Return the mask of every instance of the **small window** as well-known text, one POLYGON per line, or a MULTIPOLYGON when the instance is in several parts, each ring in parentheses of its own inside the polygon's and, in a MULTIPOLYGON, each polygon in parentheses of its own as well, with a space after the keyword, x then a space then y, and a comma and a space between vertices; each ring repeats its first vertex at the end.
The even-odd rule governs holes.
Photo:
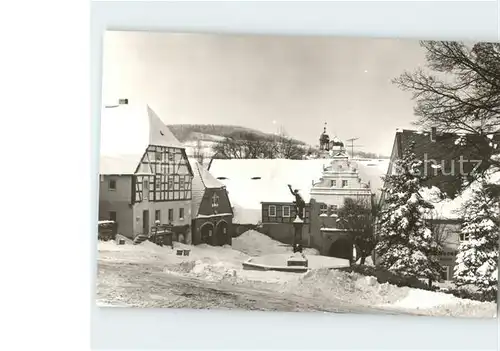
POLYGON ((348 180, 342 180, 342 188, 344 188, 348 186, 348 180))
POLYGON ((269 217, 276 217, 276 206, 274 205, 270 205, 269 208, 269 217))
POLYGON ((252 177, 251 180, 259 180, 262 178, 258 176, 255 177, 252 177))
POLYGON ((156 210, 155 213, 155 222, 158 221, 162 222, 161 221, 161 212, 160 210, 156 210))
POLYGON ((282 209, 283 213, 283 217, 290 217, 290 206, 283 206, 282 209))
POLYGON ((115 211, 110 211, 109 214, 109 220, 116 222, 116 219, 117 215, 115 211))
POLYGON ((330 183, 330 187, 336 187, 336 180, 331 180, 330 183))
POLYGON ((162 159, 162 153, 160 152, 155 152, 155 157, 156 161, 161 161, 162 159))
POLYGON ((321 204, 320 209, 320 215, 326 215, 328 211, 328 206, 325 204, 321 204))
POLYGON ((179 208, 179 219, 182 220, 184 219, 184 208, 179 208))
POLYGON ((226 177, 217 177, 218 180, 225 180, 229 178, 226 177))
POLYGON ((174 213, 173 209, 169 209, 168 212, 168 218, 169 222, 173 222, 174 218, 174 213))
POLYGON ((184 189, 184 181, 185 181, 183 177, 180 177, 179 183, 180 189, 184 189))
POLYGON ((161 187, 161 181, 160 177, 156 177, 155 182, 155 186, 158 191, 161 187))
POLYGON ((470 240, 470 236, 469 234, 459 233, 459 238, 460 242, 468 241, 470 240))
POLYGON ((336 205, 332 205, 331 204, 330 209, 332 213, 336 213, 338 210, 338 206, 336 205))
POLYGON ((109 181, 109 190, 114 190, 112 191, 116 190, 116 180, 112 179, 110 180, 109 181))
POLYGON ((168 160, 170 161, 174 161, 175 157, 174 153, 171 151, 168 153, 168 160))
POLYGON ((148 189, 149 191, 149 183, 148 179, 144 179, 143 181, 143 185, 144 189, 148 189))

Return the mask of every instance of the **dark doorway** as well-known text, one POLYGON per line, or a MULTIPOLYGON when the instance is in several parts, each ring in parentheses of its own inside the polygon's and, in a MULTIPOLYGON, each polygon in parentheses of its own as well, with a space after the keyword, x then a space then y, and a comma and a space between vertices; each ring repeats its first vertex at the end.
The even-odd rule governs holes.
POLYGON ((353 257, 353 245, 352 241, 346 238, 340 238, 331 244, 328 255, 331 257, 341 258, 342 259, 346 259, 352 261, 353 257))
POLYGON ((143 213, 143 234, 149 234, 149 210, 144 210, 143 213))
POLYGON ((216 245, 222 246, 224 245, 228 245, 229 243, 228 226, 227 222, 223 221, 222 221, 217 224, 216 231, 216 245))
POLYGON ((213 225, 210 223, 202 225, 202 226, 200 230, 201 239, 201 243, 206 244, 211 244, 213 233, 213 225))

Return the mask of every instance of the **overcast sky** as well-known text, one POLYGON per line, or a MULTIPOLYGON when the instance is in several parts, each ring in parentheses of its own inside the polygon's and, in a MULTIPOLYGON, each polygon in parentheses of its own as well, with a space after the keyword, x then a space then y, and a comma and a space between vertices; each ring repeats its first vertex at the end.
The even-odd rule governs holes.
POLYGON ((409 128, 414 120, 411 94, 400 90, 389 81, 407 70, 412 70, 425 63, 424 54, 417 41, 317 37, 238 36, 128 32, 107 32, 104 43, 103 82, 103 98, 105 103, 120 98, 129 98, 131 103, 135 100, 148 103, 167 124, 187 123, 240 125, 272 133, 281 124, 291 136, 315 145, 326 121, 331 138, 335 135, 344 140, 355 137, 359 138, 356 143, 363 146, 360 150, 390 155, 396 128, 409 128))

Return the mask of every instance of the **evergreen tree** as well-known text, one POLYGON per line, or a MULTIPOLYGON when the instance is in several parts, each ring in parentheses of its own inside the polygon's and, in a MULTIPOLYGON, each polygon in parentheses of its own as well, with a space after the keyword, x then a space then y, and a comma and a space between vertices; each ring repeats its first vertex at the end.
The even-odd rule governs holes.
POLYGON ((384 190, 386 197, 385 208, 381 211, 380 222, 380 231, 376 248, 376 252, 379 259, 379 265, 402 276, 423 278, 427 278, 431 282, 439 279, 441 268, 437 258, 438 246, 430 230, 425 222, 425 216, 434 206, 423 199, 419 192, 423 185, 425 178, 421 171, 423 161, 417 160, 413 150, 414 144, 410 144, 406 150, 402 159, 397 161, 395 174, 385 177, 386 185, 384 190))
POLYGON ((478 188, 473 189, 472 196, 467 200, 462 209, 463 221, 461 228, 461 234, 465 240, 460 244, 456 261, 457 266, 454 273, 454 277, 457 285, 460 286, 472 284, 485 294, 490 294, 496 297, 498 281, 499 235, 500 228, 499 209, 499 198, 489 189, 490 187, 483 181, 478 188))

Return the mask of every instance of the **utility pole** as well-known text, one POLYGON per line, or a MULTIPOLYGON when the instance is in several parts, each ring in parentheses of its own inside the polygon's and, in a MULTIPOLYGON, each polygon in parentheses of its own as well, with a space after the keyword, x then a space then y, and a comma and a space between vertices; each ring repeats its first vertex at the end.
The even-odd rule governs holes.
POLYGON ((354 155, 354 148, 355 146, 358 147, 362 147, 362 145, 358 145, 354 145, 354 141, 358 140, 360 138, 350 138, 352 139, 348 139, 345 141, 352 143, 350 144, 351 150, 351 159, 354 155))

